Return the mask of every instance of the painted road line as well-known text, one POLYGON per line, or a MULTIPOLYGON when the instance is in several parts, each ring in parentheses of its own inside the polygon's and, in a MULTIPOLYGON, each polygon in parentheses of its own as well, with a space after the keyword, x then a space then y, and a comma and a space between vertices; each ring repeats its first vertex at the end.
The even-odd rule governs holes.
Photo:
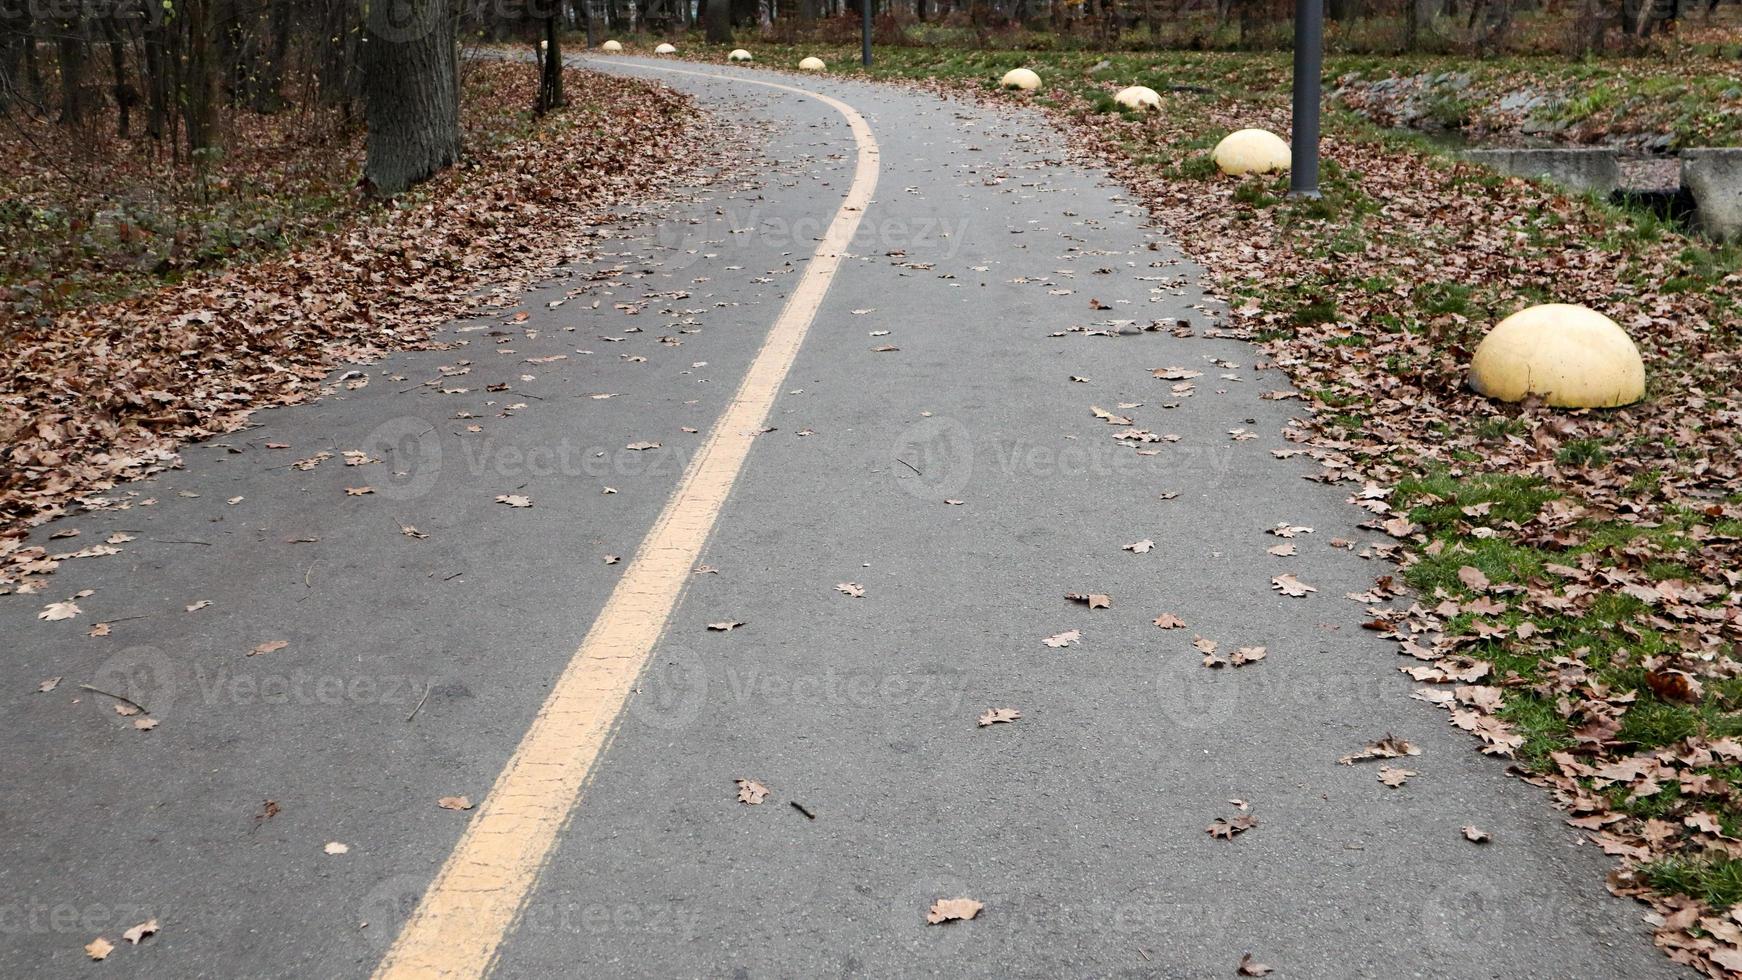
MULTIPOLYGON (((728 80, 796 93, 830 105, 846 119, 857 145, 857 161, 850 189, 742 382, 567 666, 472 821, 374 973, 376 980, 482 977, 494 962, 502 942, 512 930, 589 779, 615 733, 619 717, 688 580, 758 432, 763 426, 872 196, 878 176, 878 146, 868 123, 850 105, 822 94, 783 84, 734 77, 728 80)), ((660 67, 655 69, 727 81, 727 76, 660 67)))

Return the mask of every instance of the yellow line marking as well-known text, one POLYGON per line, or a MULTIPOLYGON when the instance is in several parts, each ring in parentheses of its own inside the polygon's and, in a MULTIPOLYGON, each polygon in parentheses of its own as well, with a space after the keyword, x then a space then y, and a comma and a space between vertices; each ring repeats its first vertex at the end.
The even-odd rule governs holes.
MULTIPOLYGON (((476 815, 374 973, 376 980, 481 977, 493 966, 501 943, 514 926, 590 776, 614 736, 618 718, 693 569, 805 337, 874 191, 878 174, 878 145, 865 119, 848 104, 819 93, 772 82, 731 79, 809 96, 839 111, 850 125, 858 150, 854 177, 844 200, 736 392, 537 715, 476 815)), ((667 71, 722 79, 726 76, 662 68, 667 71)))

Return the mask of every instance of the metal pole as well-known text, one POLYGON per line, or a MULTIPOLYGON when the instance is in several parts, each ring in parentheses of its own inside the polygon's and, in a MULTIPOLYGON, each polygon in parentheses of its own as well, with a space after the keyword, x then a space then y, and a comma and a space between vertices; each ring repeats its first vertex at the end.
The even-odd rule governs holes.
POLYGON ((860 0, 862 8, 862 64, 868 68, 872 63, 872 0, 860 0))
POLYGON ((1319 197, 1319 158, 1323 25, 1323 0, 1295 0, 1291 166, 1291 196, 1319 197))

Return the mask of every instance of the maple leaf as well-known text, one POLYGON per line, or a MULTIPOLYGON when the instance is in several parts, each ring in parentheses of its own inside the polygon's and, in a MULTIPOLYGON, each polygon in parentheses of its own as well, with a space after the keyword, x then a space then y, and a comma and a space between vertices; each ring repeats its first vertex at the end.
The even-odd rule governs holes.
POLYGON ((983 903, 970 898, 952 898, 936 900, 928 911, 926 918, 928 924, 937 925, 952 921, 965 921, 974 919, 984 908, 983 903))
POLYGON ((84 951, 92 961, 101 961, 107 958, 114 950, 114 945, 103 937, 99 936, 84 946, 84 951))
POLYGON ((762 803, 770 791, 768 787, 754 780, 740 778, 734 781, 738 791, 738 801, 748 805, 758 805, 762 803))
POLYGON ((1020 710, 1013 708, 988 708, 978 718, 978 726, 983 727, 1001 723, 1010 723, 1022 717, 1020 710))
POLYGON ((1178 617, 1170 613, 1164 613, 1153 620, 1154 625, 1162 629, 1174 629, 1186 627, 1186 623, 1178 617))

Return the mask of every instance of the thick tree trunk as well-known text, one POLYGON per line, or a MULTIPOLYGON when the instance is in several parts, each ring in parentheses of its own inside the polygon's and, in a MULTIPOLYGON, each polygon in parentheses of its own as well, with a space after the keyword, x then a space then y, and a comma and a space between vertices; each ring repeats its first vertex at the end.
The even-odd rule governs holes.
POLYGON ((363 54, 364 92, 367 138, 364 180, 371 193, 381 196, 393 196, 455 162, 459 154, 457 71, 456 44, 447 0, 402 0, 388 3, 372 3, 368 10, 363 54))
POLYGON ((703 15, 706 41, 711 44, 721 44, 730 42, 732 38, 731 25, 731 0, 704 0, 706 6, 703 15))
POLYGON ((57 44, 62 85, 62 96, 60 122, 69 125, 77 125, 83 122, 85 104, 83 90, 85 72, 86 48, 82 18, 74 18, 66 21, 60 26, 61 34, 57 44))

